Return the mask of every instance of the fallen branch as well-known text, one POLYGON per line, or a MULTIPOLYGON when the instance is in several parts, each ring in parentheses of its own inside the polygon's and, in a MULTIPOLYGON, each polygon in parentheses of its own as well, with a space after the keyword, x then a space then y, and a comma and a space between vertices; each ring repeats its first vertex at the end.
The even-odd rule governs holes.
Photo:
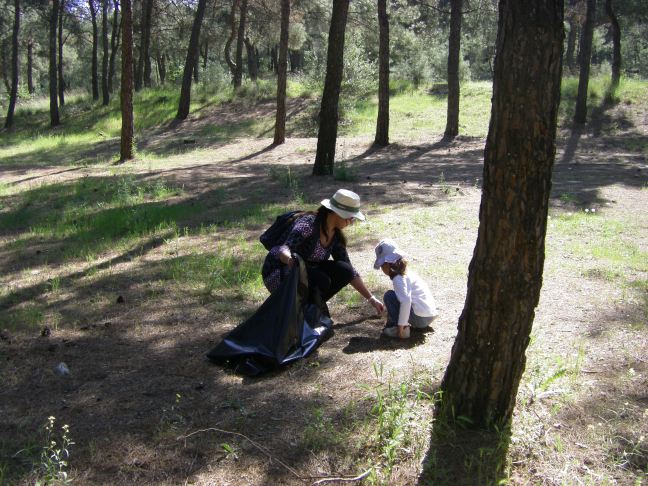
POLYGON ((366 471, 360 475, 352 478, 346 477, 332 477, 324 478, 312 483, 312 486, 323 484, 327 482, 331 482, 335 481, 340 482, 350 482, 359 481, 363 479, 371 473, 371 468, 366 471))

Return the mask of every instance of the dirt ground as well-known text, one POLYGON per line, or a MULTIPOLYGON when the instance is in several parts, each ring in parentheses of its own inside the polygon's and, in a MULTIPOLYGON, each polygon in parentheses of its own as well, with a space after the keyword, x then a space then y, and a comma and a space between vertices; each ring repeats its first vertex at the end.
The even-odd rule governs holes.
MULTIPOLYGON (((268 139, 244 139, 217 147, 203 147, 168 159, 163 167, 132 163, 128 170, 150 179, 161 177, 184 187, 185 195, 217 213, 222 206, 290 197, 276 182, 268 181, 269 167, 290 167, 300 178, 301 190, 310 202, 328 197, 341 185, 358 192, 367 203, 368 228, 350 243, 351 259, 362 275, 372 275, 372 247, 382 236, 396 236, 430 284, 442 312, 431 331, 404 343, 379 338, 382 321, 372 316, 368 305, 351 306, 337 298, 330 304, 335 333, 315 354, 281 371, 256 379, 243 378, 205 361, 205 354, 251 310, 248 302, 228 302, 224 295, 205 301, 193 295, 168 294, 149 285, 163 259, 200 248, 206 251, 238 232, 251 242, 258 236, 258 228, 180 238, 172 245, 158 241, 124 254, 109 252, 98 261, 67 265, 61 292, 54 298, 40 292, 43 282, 36 272, 44 262, 32 249, 0 249, 1 280, 26 300, 38 302, 71 322, 42 337, 40 329, 25 333, 2 331, 0 358, 4 384, 0 392, 0 416, 3 462, 22 474, 12 479, 20 483, 34 482, 23 455, 14 453, 38 440, 38 431, 50 415, 69 425, 73 441, 69 473, 75 484, 205 484, 223 485, 308 484, 323 476, 359 475, 364 464, 348 456, 349 444, 332 443, 330 449, 308 447, 303 431, 314 424, 342 423, 352 403, 357 417, 369 413, 368 391, 358 385, 424 376, 431 392, 443 376, 464 302, 467 270, 477 233, 484 140, 461 137, 450 143, 434 140, 400 140, 383 150, 369 151, 369 138, 340 138, 338 149, 358 176, 354 183, 309 177, 317 140, 295 137, 270 151, 268 139), (403 218, 414 217, 422 210, 461 215, 453 220, 433 221, 425 239, 398 230, 403 218), (393 235, 372 234, 371 219, 386 223, 393 235), (57 363, 66 362, 71 374, 59 377, 52 371, 57 363), (228 197, 216 200, 215 186, 228 197), (376 376, 375 364, 383 366, 382 377, 376 376)), ((524 382, 520 390, 510 450, 510 484, 641 484, 646 481, 648 418, 648 344, 645 285, 635 294, 602 277, 589 261, 575 262, 567 250, 569 237, 553 232, 550 221, 544 283, 524 382), (579 373, 568 394, 561 389, 536 390, 538 370, 555 365, 557 357, 579 359, 579 373)), ((648 138, 648 114, 620 106, 590 127, 560 132, 554 175, 551 214, 596 209, 602 217, 629 218, 641 231, 630 236, 642 252, 648 251, 648 159, 631 142, 648 138)), ((0 181, 13 185, 41 184, 111 173, 112 167, 101 165, 86 167, 3 168, 0 181)), ((422 469, 430 453, 431 405, 421 403, 422 441, 396 465, 388 484, 427 484, 422 469)), ((165 140, 189 138, 191 129, 181 126, 164 133, 165 140)), ((386 290, 388 282, 376 276, 368 280, 375 294, 386 290)), ((450 480, 457 484, 478 484, 477 476, 457 475, 450 480)), ((647 281, 646 273, 628 276, 633 281, 647 281)), ((47 262, 50 273, 58 271, 55 263, 47 262)))

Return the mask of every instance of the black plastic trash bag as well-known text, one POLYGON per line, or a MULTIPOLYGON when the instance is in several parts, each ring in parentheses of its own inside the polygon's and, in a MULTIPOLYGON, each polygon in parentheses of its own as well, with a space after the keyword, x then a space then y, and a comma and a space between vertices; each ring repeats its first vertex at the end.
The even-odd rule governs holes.
POLYGON ((309 355, 325 340, 332 334, 332 320, 316 305, 307 303, 308 284, 305 266, 302 260, 296 257, 297 263, 282 284, 266 300, 253 315, 226 335, 221 342, 207 354, 208 358, 215 363, 234 368, 237 373, 249 376, 256 376, 309 355))

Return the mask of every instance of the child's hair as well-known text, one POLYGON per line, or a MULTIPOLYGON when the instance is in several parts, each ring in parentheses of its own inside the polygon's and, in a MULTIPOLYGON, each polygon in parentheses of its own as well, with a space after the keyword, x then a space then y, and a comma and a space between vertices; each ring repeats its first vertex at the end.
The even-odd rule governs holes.
POLYGON ((391 280, 398 275, 405 275, 406 273, 408 263, 405 258, 402 258, 393 263, 389 263, 389 276, 391 280))

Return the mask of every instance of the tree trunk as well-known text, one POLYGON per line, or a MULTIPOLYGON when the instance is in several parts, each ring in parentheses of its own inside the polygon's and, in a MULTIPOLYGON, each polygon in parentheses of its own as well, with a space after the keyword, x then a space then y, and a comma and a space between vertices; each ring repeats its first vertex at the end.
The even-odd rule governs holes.
POLYGON ((577 0, 569 0, 569 8, 567 14, 567 21, 569 25, 569 31, 567 39, 567 45, 564 63, 564 65, 572 74, 575 70, 575 48, 579 30, 579 23, 577 19, 577 15, 576 6, 577 0))
POLYGON ((5 128, 12 128, 14 123, 14 112, 17 100, 18 92, 19 70, 19 41, 20 19, 20 0, 14 0, 14 6, 15 10, 14 15, 14 23, 12 35, 11 83, 11 87, 9 103, 7 115, 5 122, 5 128))
POLYGON ((230 24, 230 34, 225 44, 224 53, 225 59, 228 66, 231 74, 234 79, 236 69, 236 64, 232 60, 230 51, 231 45, 236 36, 236 12, 238 5, 238 0, 232 0, 232 5, 229 18, 230 24))
POLYGON ((102 4, 102 46, 103 48, 101 81, 102 93, 102 104, 106 107, 109 103, 108 76, 108 64, 109 60, 108 41, 108 0, 101 0, 102 4))
POLYGON ((64 107, 65 103, 64 92, 66 88, 63 73, 63 43, 64 45, 63 36, 63 19, 65 7, 65 0, 61 0, 59 9, 58 28, 58 63, 57 67, 58 83, 58 87, 59 105, 64 107))
POLYGON ((276 74, 278 74, 278 66, 277 51, 277 47, 273 46, 270 51, 270 70, 276 74))
POLYGON ((448 139, 452 139, 458 135, 459 121, 460 88, 459 77, 460 46, 463 0, 451 0, 451 12, 447 72, 448 93, 447 110, 447 120, 444 138, 448 139))
POLYGON ((544 261, 546 226, 552 169, 555 156, 555 138, 560 91, 563 42, 563 0, 500 0, 497 48, 491 117, 484 158, 484 176, 477 243, 469 269, 467 294, 449 364, 441 385, 443 399, 438 410, 441 420, 454 420, 459 417, 476 427, 507 427, 510 423, 520 380, 525 367, 525 351, 529 343, 535 308, 539 299, 544 261))
POLYGON ((287 67, 287 58, 289 31, 290 0, 281 0, 281 18, 278 77, 277 82, 277 102, 276 117, 274 139, 274 144, 278 145, 285 142, 286 106, 287 67))
POLYGON ((151 69, 150 52, 152 13, 154 4, 154 0, 146 0, 143 6, 143 15, 142 13, 143 20, 141 42, 141 47, 140 62, 144 68, 142 70, 143 74, 143 83, 145 87, 151 87, 151 69))
POLYGON ((193 71, 193 79, 195 83, 198 83, 199 81, 199 64, 198 59, 199 55, 197 55, 197 58, 195 64, 194 62, 193 71))
POLYGON ((236 66, 233 83, 235 88, 239 88, 241 86, 242 82, 243 67, 242 54, 244 44, 246 19, 248 0, 242 0, 240 8, 240 16, 238 29, 236 53, 236 66))
POLYGON ((120 160, 122 162, 133 158, 134 132, 133 100, 134 78, 133 43, 133 25, 131 0, 122 0, 122 48, 121 81, 120 98, 122 122, 121 133, 120 160))
POLYGON ((608 102, 612 102, 620 81, 621 71, 621 36, 620 27, 612 5, 612 0, 606 0, 605 5, 606 14, 609 20, 612 37, 613 47, 611 82, 606 98, 608 102))
POLYGON ((319 127, 317 149, 313 171, 313 175, 329 175, 333 173, 338 120, 338 106, 343 70, 343 58, 346 23, 349 4, 349 0, 333 0, 333 8, 328 43, 326 76, 319 118, 319 127))
POLYGON ((203 59, 203 68, 204 72, 207 68, 208 64, 208 53, 209 43, 208 39, 205 39, 204 44, 204 51, 202 51, 203 59))
POLYGON ((256 81, 258 77, 258 65, 257 50, 253 44, 252 45, 248 37, 246 37, 245 42, 247 57, 247 61, 249 76, 252 81, 256 81))
POLYGON ((596 0, 587 0, 587 8, 585 22, 582 29, 579 52, 579 66, 580 70, 579 77, 578 91, 575 111, 574 122, 578 124, 585 124, 587 116, 587 100, 592 44, 593 33, 595 14, 596 0))
POLYGON ((108 73, 108 90, 111 95, 113 92, 113 83, 115 68, 115 62, 117 49, 119 48, 120 37, 120 32, 121 30, 119 20, 119 4, 117 0, 113 0, 113 17, 112 30, 110 44, 110 53, 108 73))
POLYGON ((98 100, 99 98, 98 66, 98 29, 96 17, 96 12, 94 2, 93 0, 88 0, 88 3, 91 16, 92 26, 92 48, 91 71, 92 94, 93 100, 98 100))
POLYGON ((164 52, 159 56, 157 57, 158 73, 160 79, 160 83, 163 85, 165 84, 166 74, 166 63, 165 61, 166 55, 164 52))
POLYGON ((182 85, 178 111, 176 117, 178 120, 185 120, 189 113, 190 105, 191 92, 192 74, 194 67, 198 60, 199 38, 206 5, 206 0, 199 0, 193 25, 184 68, 182 85))
POLYGON ((377 0, 377 7, 379 30, 379 75, 378 98, 378 110, 376 132, 374 144, 378 146, 387 146, 389 143, 389 60, 390 56, 389 47, 389 19, 387 11, 387 0, 377 0))
POLYGON ((27 45, 27 74, 28 90, 29 94, 35 94, 35 88, 33 82, 33 40, 30 38, 27 45))
POLYGON ((49 84, 50 106, 50 122, 51 126, 58 126, 60 122, 58 104, 57 71, 57 61, 56 57, 57 49, 57 27, 59 11, 59 0, 51 0, 52 4, 52 8, 50 17, 49 48, 49 84))

